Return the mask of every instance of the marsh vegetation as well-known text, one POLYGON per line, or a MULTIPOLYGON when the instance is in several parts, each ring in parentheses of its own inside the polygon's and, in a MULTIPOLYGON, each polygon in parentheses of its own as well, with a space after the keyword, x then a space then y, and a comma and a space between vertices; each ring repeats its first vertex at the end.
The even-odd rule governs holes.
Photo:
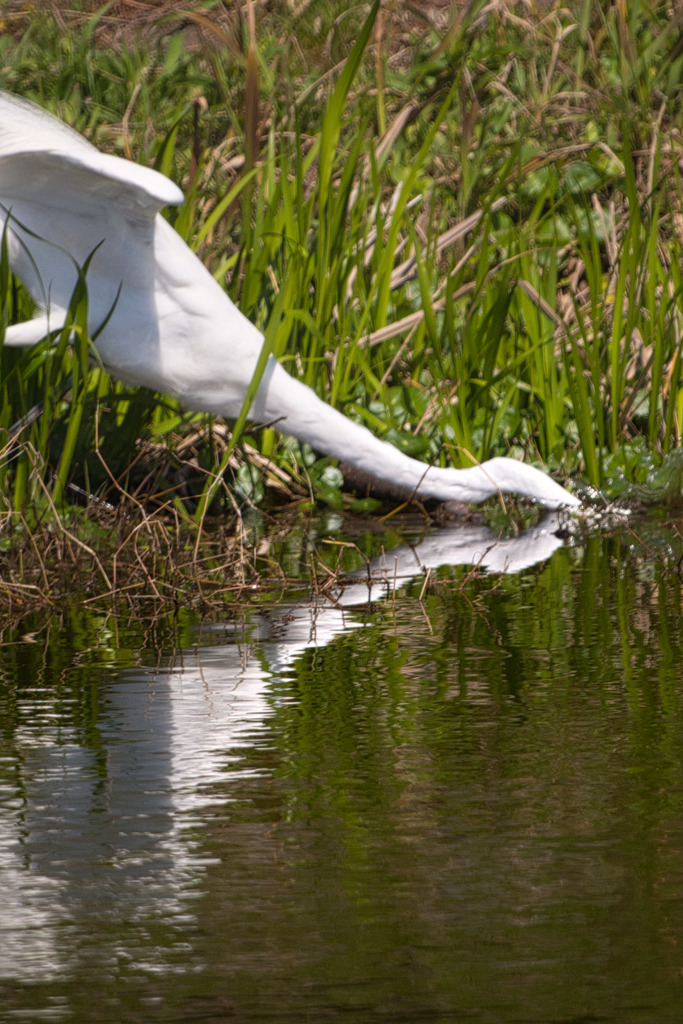
MULTIPOLYGON (((105 150, 156 167, 183 187, 187 200, 167 215, 290 371, 355 420, 425 462, 462 467, 495 455, 512 455, 615 496, 636 483, 677 496, 678 449, 683 413, 681 255, 683 217, 680 169, 682 55, 678 25, 665 4, 575 3, 556 9, 515 5, 295 3, 185 6, 179 4, 95 5, 59 13, 50 5, 3 5, 2 86, 39 102, 105 150)), ((132 589, 149 587, 159 564, 185 565, 225 573, 225 535, 239 536, 246 509, 373 513, 379 503, 347 493, 338 467, 273 430, 226 423, 184 410, 166 396, 128 388, 105 375, 84 329, 88 274, 71 307, 78 344, 64 332, 27 351, 6 348, 0 353, 2 541, 17 578, 50 594, 48 554, 73 552, 72 562, 111 593, 121 565, 146 567, 132 589)), ((1 322, 8 326, 32 315, 31 300, 10 273, 5 246, 0 261, 1 322)), ((249 571, 237 557, 237 581, 249 571)))

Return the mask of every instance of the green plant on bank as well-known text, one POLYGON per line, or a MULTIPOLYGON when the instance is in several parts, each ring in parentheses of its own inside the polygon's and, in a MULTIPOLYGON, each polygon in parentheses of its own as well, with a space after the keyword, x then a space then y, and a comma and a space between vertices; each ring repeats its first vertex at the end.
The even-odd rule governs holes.
MULTIPOLYGON (((120 36, 111 6, 99 9, 97 20, 73 17, 65 34, 48 14, 25 24, 18 4, 0 47, 4 86, 37 100, 84 132, 100 147, 152 164, 183 185, 187 201, 170 218, 291 372, 353 418, 426 462, 463 466, 499 453, 522 457, 616 493, 629 480, 643 480, 679 445, 682 426, 680 253, 683 218, 678 170, 679 88, 683 60, 666 5, 582 2, 530 15, 524 6, 452 8, 449 22, 407 14, 393 2, 361 7, 340 2, 261 10, 257 19, 210 3, 179 23, 170 10, 144 39, 120 36)), ((5 349, 0 353, 1 429, 19 425, 0 465, 0 499, 9 510, 66 501, 79 494, 166 504, 189 521, 279 492, 279 500, 317 498, 339 508, 346 504, 340 475, 328 462, 268 429, 252 432, 241 419, 230 437, 220 423, 179 409, 172 400, 112 383, 98 365, 85 332, 87 267, 70 313, 76 344, 67 330, 27 351, 5 349), (23 421, 39 402, 43 412, 24 427, 23 421)), ((0 285, 5 325, 30 315, 30 301, 10 275, 3 245, 0 285)))

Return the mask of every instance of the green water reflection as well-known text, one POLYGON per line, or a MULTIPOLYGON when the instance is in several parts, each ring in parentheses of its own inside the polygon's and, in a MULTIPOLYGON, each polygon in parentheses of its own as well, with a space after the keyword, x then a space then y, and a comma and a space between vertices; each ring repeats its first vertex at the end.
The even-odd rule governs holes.
POLYGON ((351 629, 284 658, 280 627, 264 629, 255 608, 218 627, 187 618, 143 627, 94 616, 70 619, 47 646, 7 634, 2 667, 0 865, 8 881, 0 912, 0 1019, 75 1021, 266 1021, 545 1022, 612 1021, 628 1024, 680 1021, 683 990, 683 688, 681 674, 681 589, 675 549, 635 546, 630 533, 595 538, 517 576, 468 576, 466 569, 440 569, 425 591, 420 578, 386 602, 350 613, 351 629))

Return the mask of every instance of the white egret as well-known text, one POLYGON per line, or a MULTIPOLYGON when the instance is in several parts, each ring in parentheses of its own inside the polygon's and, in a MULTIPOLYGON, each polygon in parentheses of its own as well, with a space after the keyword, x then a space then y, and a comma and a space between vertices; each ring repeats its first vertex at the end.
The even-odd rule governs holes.
MULTIPOLYGON (((90 332, 97 332, 96 347, 104 365, 120 380, 177 396, 186 408, 234 418, 239 415, 264 342, 261 333, 238 310, 203 265, 158 211, 165 205, 182 203, 183 194, 169 179, 151 169, 101 152, 70 128, 31 102, 0 92, 0 223, 7 223, 10 266, 30 292, 40 312, 33 320, 7 328, 5 344, 30 346, 63 325, 80 267, 95 250, 87 275, 90 332)), ((321 400, 270 357, 250 412, 251 421, 270 423, 320 451, 422 499, 475 503, 499 492, 522 494, 550 508, 579 506, 578 499, 538 469, 501 456, 467 469, 430 467, 407 456, 321 400)))

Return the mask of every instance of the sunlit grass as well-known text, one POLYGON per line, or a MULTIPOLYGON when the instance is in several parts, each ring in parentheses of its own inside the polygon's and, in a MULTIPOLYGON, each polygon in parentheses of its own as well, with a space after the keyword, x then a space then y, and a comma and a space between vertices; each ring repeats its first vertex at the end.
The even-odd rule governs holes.
MULTIPOLYGON (((423 460, 458 467, 502 453, 525 458, 555 473, 613 491, 679 446, 682 426, 680 249, 683 229, 677 143, 681 115, 676 91, 683 60, 664 4, 600 5, 587 1, 531 17, 525 8, 453 7, 449 24, 349 4, 299 5, 300 14, 264 11, 250 23, 216 5, 182 23, 169 17, 140 41, 120 34, 108 8, 97 22, 73 18, 66 36, 47 13, 2 40, 6 87, 38 100, 108 150, 154 165, 183 186, 187 201, 169 217, 247 316, 263 330, 267 343, 288 369, 349 415, 423 460)), ((8 511, 50 499, 58 507, 84 493, 117 503, 123 494, 189 521, 265 499, 347 503, 338 473, 269 429, 249 434, 242 419, 230 436, 169 400, 112 383, 98 366, 83 328, 88 274, 70 312, 76 345, 63 333, 28 352, 2 351, 0 427, 7 432, 41 402, 43 413, 8 438, 0 469, 0 496, 8 511)), ((30 305, 2 256, 0 282, 5 324, 30 316, 30 305)))

